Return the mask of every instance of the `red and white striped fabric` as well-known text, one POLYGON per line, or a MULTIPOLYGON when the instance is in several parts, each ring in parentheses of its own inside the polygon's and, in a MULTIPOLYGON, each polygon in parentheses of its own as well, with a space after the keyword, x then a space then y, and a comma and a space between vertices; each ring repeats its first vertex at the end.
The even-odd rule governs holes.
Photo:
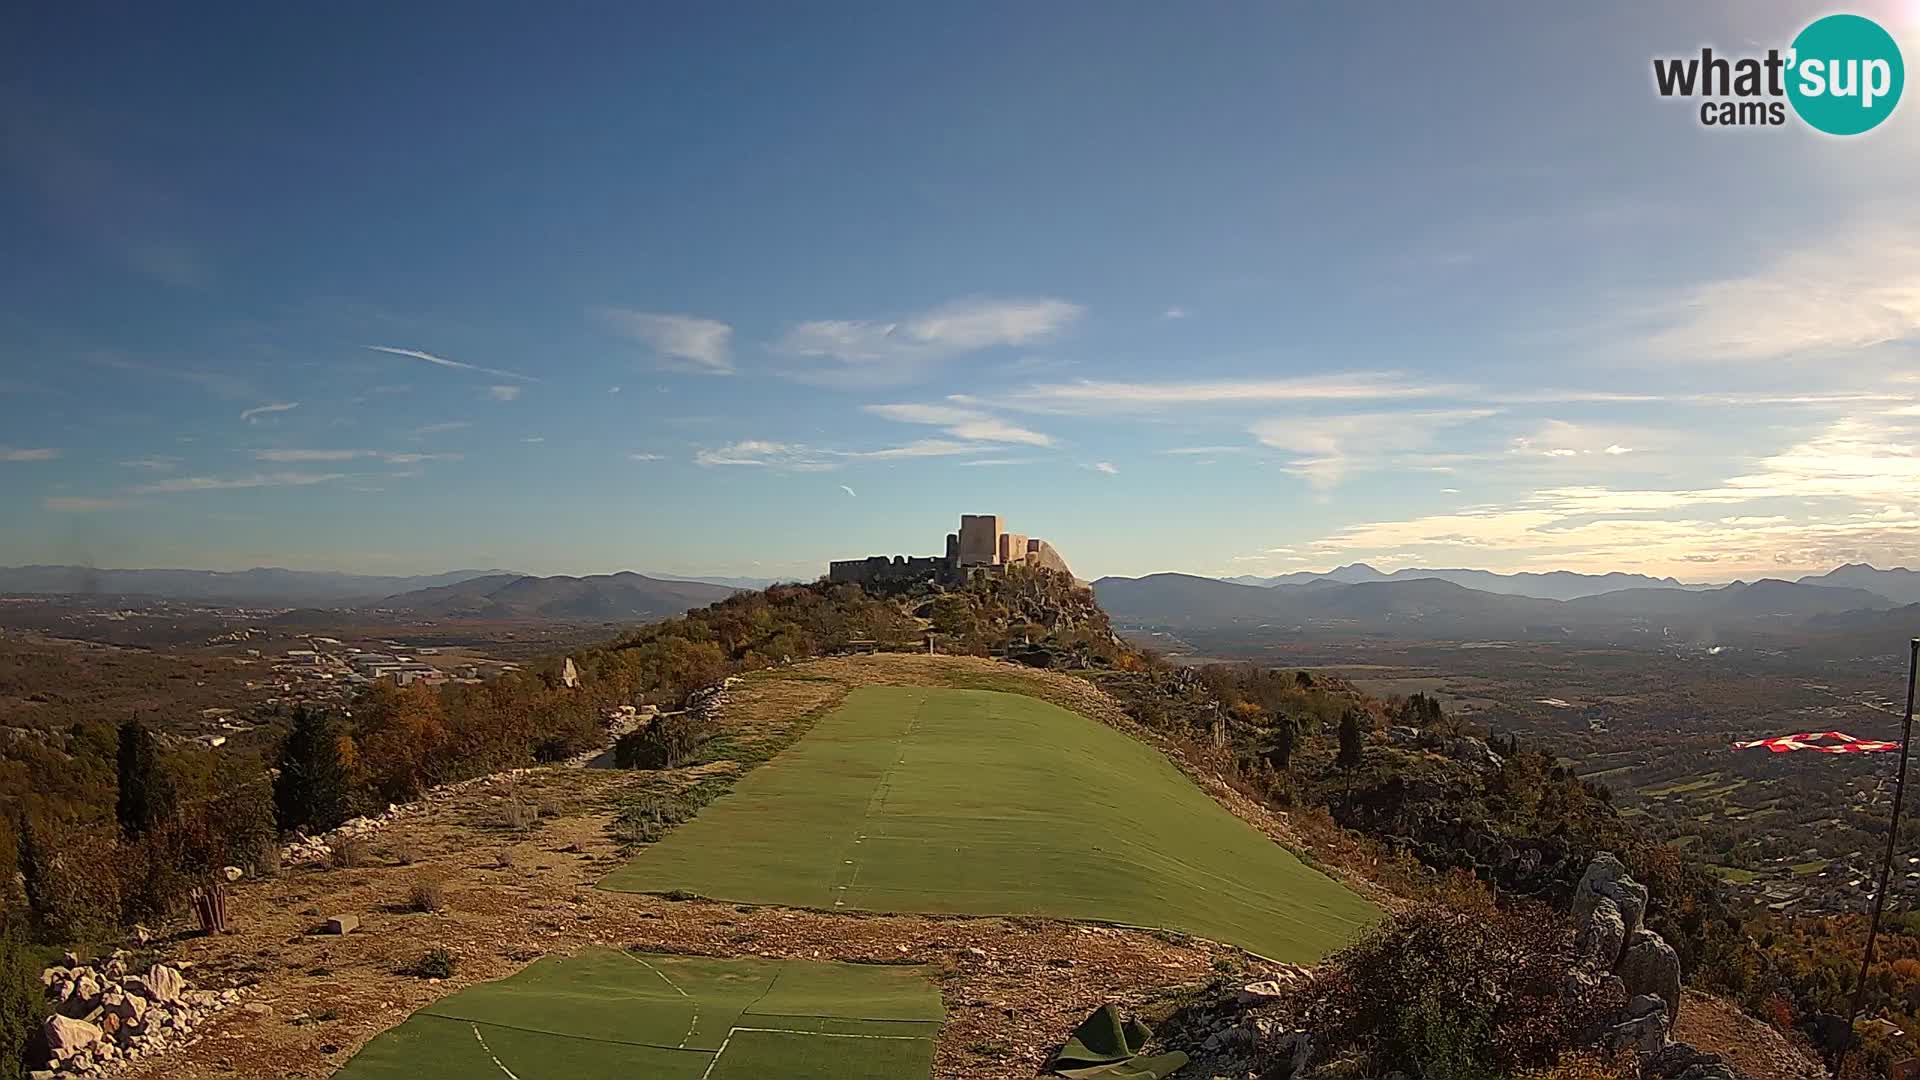
POLYGON ((1733 743, 1735 749, 1765 748, 1773 753, 1806 750, 1826 753, 1864 753, 1897 750, 1900 744, 1892 741, 1874 740, 1863 740, 1841 732, 1829 732, 1793 734, 1758 740, 1733 743), (1815 742, 1817 740, 1835 740, 1831 743, 1815 742))

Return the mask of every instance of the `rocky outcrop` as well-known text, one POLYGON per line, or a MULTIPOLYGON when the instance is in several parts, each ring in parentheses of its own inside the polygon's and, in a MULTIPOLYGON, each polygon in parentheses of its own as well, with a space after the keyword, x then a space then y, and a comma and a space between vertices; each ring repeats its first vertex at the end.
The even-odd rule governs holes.
POLYGON ((1624 865, 1610 852, 1600 852, 1593 857, 1576 888, 1573 899, 1572 916, 1575 926, 1585 930, 1600 900, 1610 900, 1616 908, 1624 929, 1623 941, 1641 929, 1648 900, 1648 890, 1630 877, 1624 865))
POLYGON ((193 990, 179 970, 156 963, 143 975, 127 975, 127 953, 118 950, 98 967, 83 965, 70 953, 64 964, 43 970, 41 978, 53 1015, 46 1020, 41 1033, 50 1055, 42 1072, 61 1077, 97 1077, 125 1062, 135 1061, 154 1052, 191 1041, 194 1029, 210 1015, 241 1000, 241 990, 193 990))
POLYGON ((1681 976, 1679 959, 1676 951, 1655 932, 1643 929, 1633 935, 1615 966, 1615 973, 1620 976, 1629 995, 1655 997, 1664 1004, 1667 1013, 1674 1021, 1678 1020, 1681 997, 1681 976))
POLYGON ((1628 999, 1628 1005, 1603 1034, 1601 1041, 1611 1051, 1631 1049, 1642 1054, 1657 1053, 1667 1045, 1681 1005, 1681 971, 1677 952, 1657 933, 1643 926, 1649 898, 1647 889, 1629 875, 1623 863, 1609 852, 1597 853, 1584 872, 1573 896, 1572 916, 1576 930, 1576 956, 1579 967, 1572 975, 1570 986, 1590 990, 1605 978, 1617 981, 1616 991, 1628 999))

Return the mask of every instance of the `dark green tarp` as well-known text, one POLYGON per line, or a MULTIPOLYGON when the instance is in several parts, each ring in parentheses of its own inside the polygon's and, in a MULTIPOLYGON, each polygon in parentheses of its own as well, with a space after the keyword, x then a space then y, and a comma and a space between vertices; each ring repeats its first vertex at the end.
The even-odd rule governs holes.
POLYGON ((1163 1080, 1188 1062, 1187 1054, 1178 1051, 1149 1057, 1141 1054, 1152 1032, 1137 1020, 1123 1020, 1115 1006, 1108 1003, 1080 1025, 1051 1063, 1049 1071, 1072 1080, 1163 1080))

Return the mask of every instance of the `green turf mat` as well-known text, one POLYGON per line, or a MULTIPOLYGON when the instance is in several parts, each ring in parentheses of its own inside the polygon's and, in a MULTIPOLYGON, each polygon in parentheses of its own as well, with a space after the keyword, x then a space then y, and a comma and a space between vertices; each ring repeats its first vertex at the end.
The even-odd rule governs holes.
MULTIPOLYGON (((426 1007, 424 1014, 448 1019, 495 1024, 552 1034, 640 1045, 716 1049, 730 1024, 722 1026, 705 1044, 687 1039, 698 1011, 691 997, 682 994, 637 958, 615 950, 588 950, 574 956, 543 958, 510 979, 475 986, 426 1007)), ((771 971, 738 990, 733 1016, 763 990, 772 977, 771 971)))
POLYGON ((435 1003, 367 1044, 338 1075, 349 1080, 455 1080, 512 1075, 520 1080, 694 1080, 731 1075, 767 1080, 812 1080, 816 1077, 871 1077, 877 1080, 925 1080, 943 1011, 938 993, 920 968, 752 958, 720 959, 589 949, 572 956, 543 958, 511 978, 468 988, 435 1003))
POLYGON ((1150 1057, 1141 1054, 1152 1032, 1138 1020, 1124 1020, 1114 1005, 1108 1003, 1081 1024, 1049 1065, 1049 1072, 1074 1080, 1161 1080, 1188 1063, 1187 1054, 1178 1051, 1150 1057))
POLYGON ((723 900, 837 909, 990 915, 1032 914, 1180 930, 1287 961, 1311 962, 1348 942, 1380 915, 1370 903, 1314 870, 1217 805, 1155 750, 1107 726, 1030 697, 987 691, 868 686, 858 690, 790 749, 745 777, 737 787, 602 882, 606 889, 665 893, 679 889, 723 900))
POLYGON ((709 1080, 894 1080, 901 1077, 930 1075, 933 1056, 932 1039, 852 1036, 830 1036, 758 1030, 737 1030, 714 1066, 709 1080))
POLYGON ((750 1006, 741 1025, 752 1026, 757 1017, 769 1015, 842 1017, 876 1021, 916 1021, 939 1022, 943 1015, 940 997, 918 966, 836 965, 794 962, 783 965, 767 992, 750 1006))
POLYGON ((479 1080, 490 1077, 503 1080, 508 1071, 521 1080, 628 1080, 640 1076, 652 1080, 700 1080, 714 1060, 712 1051, 674 1050, 595 1041, 419 1014, 375 1039, 334 1076, 340 1080, 479 1080))

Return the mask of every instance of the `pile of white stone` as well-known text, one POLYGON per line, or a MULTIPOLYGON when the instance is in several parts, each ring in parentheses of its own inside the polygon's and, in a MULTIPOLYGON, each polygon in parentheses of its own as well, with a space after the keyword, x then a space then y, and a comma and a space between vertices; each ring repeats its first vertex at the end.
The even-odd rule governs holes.
POLYGON ((689 694, 686 703, 686 710, 697 719, 705 721, 715 720, 728 704, 730 696, 727 689, 739 682, 738 677, 730 677, 723 682, 696 690, 689 694))
POLYGON ((217 1012, 240 1001, 242 990, 219 991, 191 989, 180 971, 162 964, 154 964, 144 975, 128 974, 125 950, 117 950, 99 967, 83 965, 69 952, 63 964, 45 969, 41 977, 53 1015, 44 1021, 43 1030, 51 1056, 44 1069, 33 1072, 34 1079, 101 1076, 117 1065, 192 1041, 194 1029, 217 1012))

